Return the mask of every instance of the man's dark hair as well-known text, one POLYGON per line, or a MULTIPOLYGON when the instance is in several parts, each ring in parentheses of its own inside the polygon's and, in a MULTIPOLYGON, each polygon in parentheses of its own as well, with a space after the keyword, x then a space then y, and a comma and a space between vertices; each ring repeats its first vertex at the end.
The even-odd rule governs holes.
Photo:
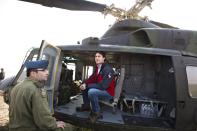
POLYGON ((32 69, 27 69, 26 74, 27 77, 31 76, 30 75, 30 71, 31 73, 32 69))
POLYGON ((102 51, 98 51, 94 54, 98 53, 102 55, 102 56, 106 58, 106 53, 102 51))
POLYGON ((27 69, 26 74, 27 77, 29 77, 31 72, 33 71, 37 72, 37 70, 33 69, 27 69))

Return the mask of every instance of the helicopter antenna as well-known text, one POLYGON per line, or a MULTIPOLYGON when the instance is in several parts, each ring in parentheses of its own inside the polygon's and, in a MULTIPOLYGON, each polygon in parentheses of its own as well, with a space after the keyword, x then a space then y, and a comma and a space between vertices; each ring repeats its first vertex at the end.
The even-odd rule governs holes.
POLYGON ((103 13, 106 17, 107 14, 110 14, 116 17, 117 17, 117 21, 119 21, 127 19, 136 19, 147 20, 147 17, 142 17, 138 15, 143 9, 143 8, 147 6, 151 8, 152 10, 151 6, 151 2, 152 4, 153 0, 136 0, 136 4, 127 11, 123 9, 115 7, 113 3, 111 6, 110 6, 104 9, 103 13))

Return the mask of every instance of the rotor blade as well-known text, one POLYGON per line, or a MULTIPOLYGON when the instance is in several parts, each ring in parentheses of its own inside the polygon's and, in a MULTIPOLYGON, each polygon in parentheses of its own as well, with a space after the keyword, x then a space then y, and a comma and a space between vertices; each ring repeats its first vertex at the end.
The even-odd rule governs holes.
POLYGON ((88 11, 96 11, 100 12, 105 11, 103 10, 107 7, 106 5, 92 2, 83 0, 19 0, 22 1, 29 2, 44 5, 42 6, 54 7, 70 10, 88 11))

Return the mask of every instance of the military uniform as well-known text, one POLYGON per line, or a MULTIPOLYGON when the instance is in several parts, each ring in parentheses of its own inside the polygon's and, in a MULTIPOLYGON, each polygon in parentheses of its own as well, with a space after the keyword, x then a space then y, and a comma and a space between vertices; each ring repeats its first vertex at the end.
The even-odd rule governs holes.
POLYGON ((5 73, 6 72, 2 71, 0 73, 0 81, 4 79, 5 77, 5 73))
POLYGON ((47 100, 47 95, 46 91, 43 87, 43 86, 40 82, 34 81, 28 78, 27 77, 24 81, 16 85, 12 90, 10 96, 9 121, 9 130, 12 131, 60 131, 64 129, 62 129, 57 127, 56 122, 56 120, 52 115, 49 108, 47 100))

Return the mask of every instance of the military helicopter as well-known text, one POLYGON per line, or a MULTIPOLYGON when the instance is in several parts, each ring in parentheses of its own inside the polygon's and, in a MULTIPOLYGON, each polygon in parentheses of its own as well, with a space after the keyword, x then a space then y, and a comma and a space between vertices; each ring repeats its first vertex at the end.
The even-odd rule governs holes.
MULTIPOLYGON (((48 92, 49 104, 52 111, 57 119, 79 126, 97 129, 101 127, 108 129, 133 130, 164 130, 193 131, 197 129, 197 102, 196 79, 194 75, 197 71, 197 48, 196 44, 197 38, 197 31, 182 30, 169 25, 148 20, 138 15, 141 10, 146 6, 150 6, 153 0, 137 0, 137 2, 132 8, 127 11, 119 8, 114 7, 114 5, 108 6, 92 2, 80 0, 21 0, 24 1, 40 4, 45 6, 61 8, 71 10, 99 11, 105 14, 111 14, 117 17, 117 21, 101 38, 91 37, 84 39, 81 44, 75 45, 65 45, 55 47, 43 40, 40 48, 36 48, 29 52, 25 60, 45 59, 49 60, 49 68, 50 74, 47 82, 45 86, 48 92), (82 104, 82 97, 78 88, 78 80, 85 80, 92 73, 94 61, 94 53, 97 51, 105 51, 109 62, 118 73, 114 100, 110 103, 101 101, 103 118, 98 120, 93 124, 88 121, 89 112, 78 112, 74 109, 82 104)), ((12 79, 1 81, 1 86, 7 87, 12 85, 12 87, 25 78, 25 69, 23 64, 20 70, 16 76, 12 79)))

